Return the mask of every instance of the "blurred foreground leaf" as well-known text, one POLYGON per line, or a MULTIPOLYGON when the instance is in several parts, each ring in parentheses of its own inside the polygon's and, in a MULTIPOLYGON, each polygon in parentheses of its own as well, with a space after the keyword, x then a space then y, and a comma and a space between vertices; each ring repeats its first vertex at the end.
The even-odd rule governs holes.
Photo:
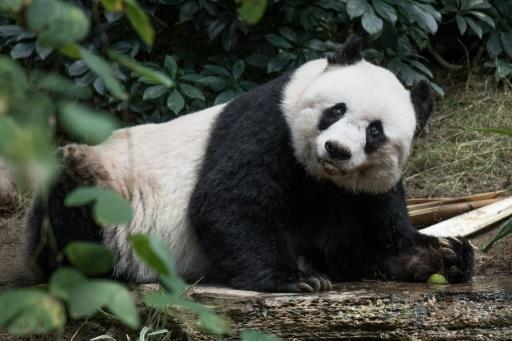
POLYGON ((93 187, 79 187, 68 195, 65 200, 65 205, 71 207, 80 206, 92 203, 94 203, 93 210, 93 216, 98 223, 104 226, 108 226, 124 224, 128 224, 132 218, 132 211, 130 203, 118 193, 114 191, 106 189, 93 187))
POLYGON ((120 126, 116 119, 107 113, 96 111, 82 105, 71 102, 65 102, 60 105, 60 121, 64 129, 73 136, 88 144, 99 144, 108 138, 112 132, 114 130, 120 126))
POLYGON ((71 263, 88 275, 99 275, 111 272, 114 264, 114 259, 111 251, 104 246, 98 243, 83 241, 74 241, 67 245, 64 252, 71 263))
POLYGON ((66 316, 64 308, 61 303, 43 291, 36 289, 16 289, 3 292, 0 296, 0 326, 7 326, 10 333, 16 335, 37 334, 46 333, 50 331, 63 328, 66 322, 66 316))

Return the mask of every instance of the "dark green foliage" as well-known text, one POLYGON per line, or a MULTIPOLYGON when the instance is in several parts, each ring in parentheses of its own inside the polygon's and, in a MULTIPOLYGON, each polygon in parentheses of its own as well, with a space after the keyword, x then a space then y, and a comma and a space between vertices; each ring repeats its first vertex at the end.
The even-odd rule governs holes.
MULTIPOLYGON (((93 85, 97 105, 112 112, 123 113, 123 118, 137 122, 164 121, 177 115, 227 101, 244 91, 281 73, 295 68, 306 61, 330 54, 351 31, 366 35, 366 58, 385 65, 409 86, 421 79, 432 79, 430 55, 425 49, 431 47, 448 61, 463 65, 466 57, 476 55, 480 46, 486 50, 486 66, 493 69, 498 80, 512 76, 512 4, 505 0, 417 0, 403 1, 381 0, 292 0, 282 1, 154 0, 141 3, 151 13, 147 17, 139 6, 130 1, 114 0, 102 0, 103 8, 87 0, 74 0, 75 5, 84 8, 93 23, 85 42, 86 49, 79 50, 81 60, 71 62, 61 58, 59 62, 79 86, 93 85), (117 62, 112 68, 96 57, 98 53, 112 48, 108 55, 117 62), (146 66, 132 64, 133 59, 120 55, 119 52, 145 61, 146 66), (143 75, 145 71, 159 71, 153 75, 143 75), (148 22, 154 25, 157 36, 153 37, 153 30, 148 22)), ((28 16, 28 26, 24 29, 7 19, 0 28, 3 50, 10 53, 13 59, 22 59, 47 66, 58 56, 53 49, 61 43, 55 40, 50 47, 45 45, 45 35, 41 28, 45 19, 33 20, 28 16)), ((84 23, 76 27, 65 39, 72 40, 81 39, 89 27, 84 23)), ((443 92, 434 84, 436 91, 443 92)), ((60 25, 57 20, 51 25, 60 25)))

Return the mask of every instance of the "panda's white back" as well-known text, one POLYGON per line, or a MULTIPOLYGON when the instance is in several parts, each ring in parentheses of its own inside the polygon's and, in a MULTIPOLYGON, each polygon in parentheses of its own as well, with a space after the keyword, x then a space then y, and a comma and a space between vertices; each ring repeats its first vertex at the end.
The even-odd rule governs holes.
POLYGON ((208 272, 208 261, 198 246, 194 230, 190 228, 187 216, 190 197, 194 188, 208 142, 209 135, 216 118, 225 106, 219 105, 160 124, 146 124, 116 131, 105 143, 91 148, 103 167, 110 174, 109 184, 103 184, 116 190, 131 201, 134 216, 129 226, 120 226, 103 230, 104 242, 119 257, 114 272, 140 281, 149 281, 154 279, 154 275, 134 256, 128 243, 128 235, 136 233, 148 233, 159 237, 168 243, 180 274, 187 280, 196 280, 208 272))

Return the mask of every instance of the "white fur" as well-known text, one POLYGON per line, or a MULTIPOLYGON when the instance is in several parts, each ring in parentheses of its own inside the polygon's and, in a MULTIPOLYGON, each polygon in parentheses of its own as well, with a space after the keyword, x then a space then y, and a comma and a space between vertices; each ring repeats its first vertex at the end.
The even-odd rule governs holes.
POLYGON ((297 158, 313 176, 327 177, 340 186, 354 191, 381 192, 389 190, 399 180, 401 169, 409 152, 416 125, 416 117, 409 93, 390 71, 362 60, 350 66, 328 66, 326 60, 322 59, 306 63, 296 71, 285 90, 282 108, 291 131, 292 141, 297 158), (327 140, 334 141, 350 150, 353 157, 348 161, 335 164, 343 171, 339 173, 327 173, 318 160, 326 156, 324 146, 327 140), (364 149, 366 138, 366 128, 370 122, 381 119, 388 141, 374 153, 366 155, 364 149), (324 110, 342 101, 347 107, 347 113, 337 122, 324 131, 318 130, 318 123, 324 110))
POLYGON ((188 205, 204 155, 212 125, 224 106, 220 105, 195 113, 180 117, 170 122, 161 124, 147 124, 117 131, 104 144, 91 148, 110 175, 111 181, 109 185, 131 200, 134 216, 129 226, 103 229, 106 245, 114 251, 119 258, 114 270, 118 274, 128 274, 138 281, 154 281, 154 274, 134 256, 128 244, 129 235, 135 233, 149 233, 158 237, 167 242, 181 276, 190 281, 195 281, 209 272, 209 263, 198 244, 197 239, 187 217, 188 205))

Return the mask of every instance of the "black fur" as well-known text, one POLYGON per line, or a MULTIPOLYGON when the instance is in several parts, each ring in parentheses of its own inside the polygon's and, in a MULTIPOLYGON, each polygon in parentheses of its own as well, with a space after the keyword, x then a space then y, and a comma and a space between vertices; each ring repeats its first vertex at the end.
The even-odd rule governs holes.
POLYGON ((432 112, 433 108, 433 103, 432 88, 429 83, 429 82, 425 80, 421 80, 413 86, 413 87, 410 91, 410 95, 416 114, 417 122, 417 131, 422 130, 425 126, 432 112))
POLYGON ((318 129, 321 130, 325 130, 340 119, 341 119, 346 112, 347 108, 345 103, 339 103, 327 109, 323 112, 319 122, 318 125, 318 129))
POLYGON ((29 213, 27 223, 31 231, 28 231, 30 236, 28 247, 28 251, 31 262, 38 268, 34 270, 34 275, 42 279, 46 279, 55 268, 60 265, 66 264, 65 260, 58 256, 59 252, 64 249, 69 242, 74 241, 93 241, 100 242, 102 239, 100 226, 96 224, 92 216, 92 205, 88 205, 79 207, 67 207, 64 203, 66 196, 74 189, 79 186, 92 185, 91 183, 79 182, 69 175, 65 167, 57 183, 52 186, 46 202, 43 202, 44 199, 38 199, 34 201, 34 205, 29 213), (47 212, 49 220, 49 226, 44 226, 44 219, 45 211, 47 212), (48 236, 52 239, 55 245, 51 245, 48 236), (45 230, 51 226, 51 231, 45 230))
POLYGON ((386 142, 386 138, 383 126, 381 120, 376 120, 378 121, 371 122, 368 126, 366 130, 366 143, 364 149, 366 153, 372 153, 376 151, 380 146, 386 142), (375 126, 381 132, 375 136, 371 133, 372 126, 375 126))
POLYGON ((302 282, 319 272, 339 281, 366 279, 377 279, 411 281, 424 281, 435 272, 449 273, 450 267, 458 273, 450 277, 454 281, 468 281, 471 277, 473 254, 471 247, 463 242, 459 248, 452 247, 458 257, 446 257, 436 238, 420 234, 411 225, 405 204, 403 187, 401 182, 386 194, 356 194, 340 189, 329 181, 313 179, 296 160, 290 141, 289 130, 279 106, 282 91, 289 78, 284 76, 241 96, 227 105, 214 127, 199 178, 189 205, 189 216, 204 250, 221 275, 230 279, 230 284, 238 288, 271 291, 290 291, 293 283, 302 282), (300 256, 313 266, 306 271, 300 270, 296 263, 300 256))
POLYGON ((334 56, 328 57, 328 63, 332 65, 336 65, 341 66, 351 65, 362 60, 361 49, 363 41, 361 37, 354 35, 350 35, 346 40, 342 47, 335 52, 334 56))

